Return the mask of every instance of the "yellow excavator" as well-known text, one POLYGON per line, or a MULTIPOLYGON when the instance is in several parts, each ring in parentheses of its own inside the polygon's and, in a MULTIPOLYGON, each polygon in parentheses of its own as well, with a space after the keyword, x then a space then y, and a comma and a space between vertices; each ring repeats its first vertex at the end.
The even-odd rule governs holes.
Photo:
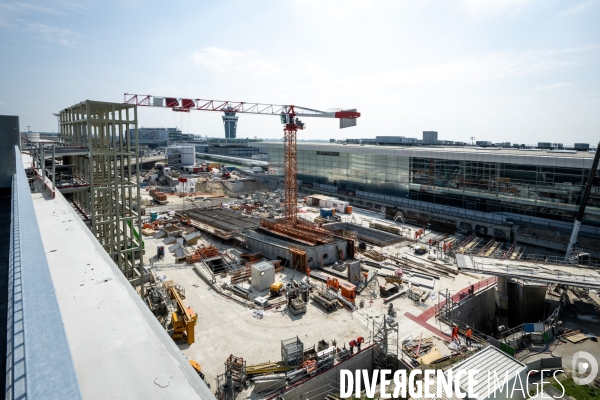
POLYGON ((173 286, 169 287, 169 291, 171 299, 174 300, 177 306, 177 311, 172 312, 172 318, 173 332, 172 337, 174 341, 183 340, 185 336, 189 346, 195 342, 194 330, 197 320, 197 315, 191 307, 186 307, 179 292, 174 284, 173 286))

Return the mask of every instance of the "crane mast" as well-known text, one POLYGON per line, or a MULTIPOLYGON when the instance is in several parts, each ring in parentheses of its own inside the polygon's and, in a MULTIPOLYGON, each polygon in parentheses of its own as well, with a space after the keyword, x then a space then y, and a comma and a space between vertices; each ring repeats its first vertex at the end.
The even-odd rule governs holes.
POLYGON ((284 191, 285 219, 287 223, 293 226, 297 224, 297 196, 298 192, 297 179, 297 132, 304 129, 305 125, 297 117, 305 117, 335 118, 340 119, 340 128, 355 126, 356 120, 361 114, 355 109, 334 109, 326 111, 321 111, 309 108, 290 105, 280 105, 261 103, 241 102, 213 100, 132 94, 124 93, 124 103, 141 106, 169 108, 177 112, 188 112, 192 110, 242 113, 264 115, 274 115, 279 116, 284 127, 284 191))
POLYGON ((287 114, 282 114, 281 119, 284 124, 284 191, 285 217, 288 222, 295 226, 297 220, 297 193, 298 189, 297 180, 297 130, 304 130, 304 125, 296 116, 293 105, 289 110, 287 114))

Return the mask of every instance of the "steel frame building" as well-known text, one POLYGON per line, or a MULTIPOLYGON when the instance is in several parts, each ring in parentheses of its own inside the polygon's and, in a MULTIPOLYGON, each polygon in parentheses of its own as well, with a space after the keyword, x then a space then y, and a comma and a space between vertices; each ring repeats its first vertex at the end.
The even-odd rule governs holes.
POLYGON ((91 231, 129 281, 135 284, 137 280, 143 289, 143 244, 140 237, 141 221, 136 211, 140 209, 140 186, 134 179, 130 166, 134 164, 139 171, 138 159, 139 149, 137 126, 137 105, 91 101, 88 100, 60 111, 60 144, 71 151, 63 155, 63 165, 73 165, 73 174, 88 184, 72 192, 72 199, 75 206, 89 223, 91 231), (132 140, 127 140, 130 132, 134 132, 132 140))

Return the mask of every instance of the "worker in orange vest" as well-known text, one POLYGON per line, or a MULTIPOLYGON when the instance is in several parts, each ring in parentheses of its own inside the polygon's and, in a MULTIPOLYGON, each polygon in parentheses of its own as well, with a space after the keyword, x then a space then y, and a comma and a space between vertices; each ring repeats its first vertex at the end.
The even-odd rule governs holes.
POLYGON ((460 340, 458 335, 459 333, 459 329, 457 325, 455 323, 452 328, 452 341, 454 341, 456 339, 457 342, 460 343, 460 340))
POLYGON ((473 333, 472 329, 468 326, 467 325, 466 338, 466 345, 470 347, 472 343, 472 333, 473 333))

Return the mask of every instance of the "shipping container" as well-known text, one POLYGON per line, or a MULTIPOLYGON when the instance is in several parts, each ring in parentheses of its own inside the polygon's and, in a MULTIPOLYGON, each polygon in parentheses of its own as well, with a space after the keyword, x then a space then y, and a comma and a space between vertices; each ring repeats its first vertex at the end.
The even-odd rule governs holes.
POLYGON ((346 208, 349 204, 349 202, 340 200, 335 198, 329 198, 327 201, 327 207, 335 209, 338 213, 344 213, 346 210, 346 208))
POLYGON ((333 217, 333 209, 329 208, 320 208, 320 216, 323 218, 333 217))

